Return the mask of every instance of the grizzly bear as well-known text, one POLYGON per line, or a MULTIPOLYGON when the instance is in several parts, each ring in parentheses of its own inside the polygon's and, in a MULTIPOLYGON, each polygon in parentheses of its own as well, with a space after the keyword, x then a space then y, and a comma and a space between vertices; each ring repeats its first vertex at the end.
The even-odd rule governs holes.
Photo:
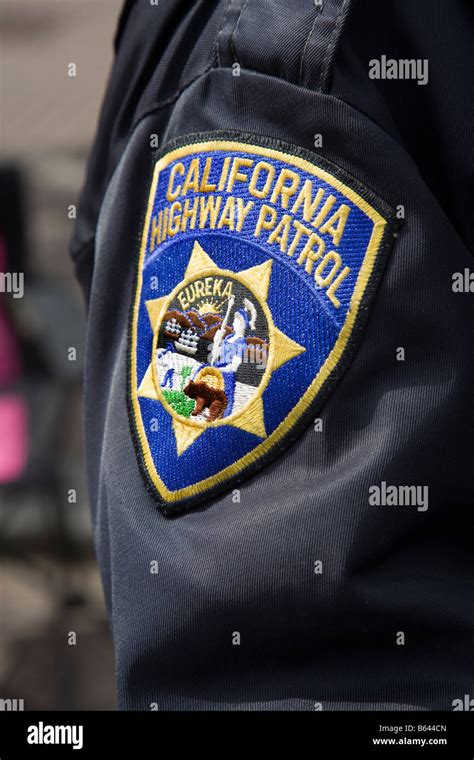
POLYGON ((207 408, 209 409, 208 420, 213 421, 223 416, 227 403, 227 398, 224 391, 210 386, 203 382, 198 382, 190 381, 184 389, 184 393, 190 398, 195 399, 196 404, 191 416, 198 416, 207 408))

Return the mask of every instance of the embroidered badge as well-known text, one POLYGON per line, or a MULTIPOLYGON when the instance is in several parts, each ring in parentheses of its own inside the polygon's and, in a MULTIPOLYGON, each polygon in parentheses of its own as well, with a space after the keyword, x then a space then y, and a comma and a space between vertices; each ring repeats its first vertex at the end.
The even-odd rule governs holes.
POLYGON ((148 486, 167 515, 202 503, 247 476, 279 454, 310 423, 352 356, 396 229, 390 207, 329 162, 293 147, 253 137, 215 133, 195 136, 168 147, 155 166, 141 245, 131 319, 128 377, 130 417, 137 455, 148 486))

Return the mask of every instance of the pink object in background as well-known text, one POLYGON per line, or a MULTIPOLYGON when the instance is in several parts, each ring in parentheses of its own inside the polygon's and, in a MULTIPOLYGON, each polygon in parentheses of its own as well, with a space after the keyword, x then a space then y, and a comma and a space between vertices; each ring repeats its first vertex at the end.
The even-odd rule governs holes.
POLYGON ((27 458, 28 425, 26 405, 23 398, 16 394, 2 394, 0 398, 0 483, 4 484, 13 482, 19 478, 25 470, 27 458))
MULTIPOLYGON (((0 391, 0 484, 11 483, 20 478, 25 469, 27 461, 29 435, 28 430, 28 416, 25 401, 19 394, 9 391, 3 393, 0 391)), ((21 361, 17 341, 4 309, 0 303, 0 389, 7 387, 12 385, 21 376, 21 361)), ((6 251, 4 242, 0 237, 0 272, 6 271, 7 262, 6 251)))

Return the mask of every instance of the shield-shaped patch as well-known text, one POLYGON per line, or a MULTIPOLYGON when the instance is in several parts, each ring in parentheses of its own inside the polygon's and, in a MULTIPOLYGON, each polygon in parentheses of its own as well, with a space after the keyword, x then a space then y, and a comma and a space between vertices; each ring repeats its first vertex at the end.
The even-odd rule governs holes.
POLYGON ((156 160, 139 255, 131 318, 128 375, 129 408, 136 451, 147 485, 167 515, 205 502, 224 489, 228 489, 275 457, 312 421, 354 353, 396 229, 393 211, 375 194, 323 158, 281 143, 238 133, 197 134, 170 145, 156 160))

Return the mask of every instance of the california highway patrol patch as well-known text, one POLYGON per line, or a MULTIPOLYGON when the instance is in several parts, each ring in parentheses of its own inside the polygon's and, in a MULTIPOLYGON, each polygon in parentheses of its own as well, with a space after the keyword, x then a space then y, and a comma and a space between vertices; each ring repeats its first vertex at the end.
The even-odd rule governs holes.
POLYGON ((149 488, 168 515, 197 505, 231 487, 282 452, 313 419, 351 359, 367 315, 394 233, 393 211, 365 187, 323 159, 291 146, 241 134, 212 133, 173 143, 156 161, 143 233, 131 317, 128 377, 130 419, 139 462, 149 488))

